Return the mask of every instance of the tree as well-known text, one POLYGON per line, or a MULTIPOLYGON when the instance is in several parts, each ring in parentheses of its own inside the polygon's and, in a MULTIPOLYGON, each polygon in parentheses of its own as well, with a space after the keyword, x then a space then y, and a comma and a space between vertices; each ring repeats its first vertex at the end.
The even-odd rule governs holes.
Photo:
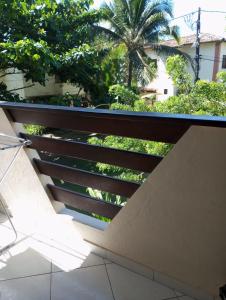
POLYGON ((226 71, 220 71, 219 73, 218 71, 217 78, 220 82, 222 82, 226 84, 226 71))
POLYGON ((25 1, 14 0, 8 1, 0 0, 0 12, 1 16, 0 23, 0 69, 2 78, 9 73, 14 73, 21 72, 25 75, 25 79, 45 85, 45 75, 59 74, 63 82, 69 80, 72 82, 86 87, 91 77, 95 79, 95 75, 99 70, 97 67, 96 58, 100 56, 97 50, 88 45, 93 39, 91 32, 91 25, 100 19, 100 11, 90 10, 90 4, 92 4, 92 0, 64 0, 60 1, 54 0, 23 0, 25 1))
POLYGON ((173 82, 177 88, 179 94, 188 94, 191 90, 193 84, 192 81, 192 76, 186 70, 188 63, 185 59, 185 58, 180 55, 174 55, 169 57, 168 56, 166 63, 166 69, 167 73, 172 77, 173 82))
MULTIPOLYGON (((195 83, 188 94, 180 94, 177 96, 170 97, 165 101, 157 101, 152 105, 150 105, 130 90, 126 89, 123 85, 121 88, 117 85, 110 88, 110 93, 113 93, 114 99, 118 101, 111 104, 110 109, 146 112, 157 112, 166 113, 185 114, 208 115, 213 115, 226 116, 226 87, 224 83, 210 82, 200 80, 195 83), (128 102, 129 97, 134 99, 134 101, 128 102)), ((164 143, 142 140, 138 139, 114 136, 100 136, 89 138, 88 142, 92 144, 120 149, 144 153, 164 156, 172 149, 172 145, 164 143)), ((103 163, 97 163, 96 166, 99 172, 105 174, 126 180, 141 183, 146 179, 147 174, 103 163)), ((125 198, 112 196, 107 193, 94 191, 89 189, 89 194, 98 195, 99 198, 114 202, 118 204, 123 204, 126 200, 125 198)))
POLYGON ((127 54, 127 84, 130 89, 134 75, 139 79, 145 76, 149 78, 153 75, 153 65, 151 59, 145 54, 145 44, 148 43, 151 49, 160 54, 164 54, 181 53, 178 49, 167 46, 160 43, 163 38, 172 37, 179 41, 178 27, 170 27, 170 19, 173 15, 172 11, 173 9, 171 0, 115 0, 108 5, 106 3, 103 8, 104 14, 104 20, 108 22, 110 28, 99 25, 95 25, 95 31, 104 33, 118 44, 122 43, 126 46, 127 54))

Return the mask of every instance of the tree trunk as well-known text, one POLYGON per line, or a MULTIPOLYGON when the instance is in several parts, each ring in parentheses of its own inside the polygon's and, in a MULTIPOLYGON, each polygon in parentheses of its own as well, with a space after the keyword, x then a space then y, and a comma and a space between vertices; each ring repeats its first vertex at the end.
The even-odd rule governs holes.
POLYGON ((128 72, 128 78, 127 87, 130 88, 131 88, 132 82, 133 65, 133 62, 131 58, 130 57, 129 55, 129 59, 128 72))

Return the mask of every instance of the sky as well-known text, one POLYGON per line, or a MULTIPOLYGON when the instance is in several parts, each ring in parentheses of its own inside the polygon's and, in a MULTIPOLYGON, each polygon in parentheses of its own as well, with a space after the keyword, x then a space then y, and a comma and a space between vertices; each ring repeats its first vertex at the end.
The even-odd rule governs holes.
MULTIPOLYGON (((175 18, 197 10, 199 6, 203 10, 226 11, 226 0, 174 0, 174 16, 175 18)), ((226 37, 226 14, 201 12, 201 33, 211 33, 219 36, 226 37)), ((181 36, 187 35, 195 33, 195 29, 193 32, 185 22, 183 17, 172 22, 172 24, 179 25, 181 32, 181 36)), ((96 8, 100 6, 103 0, 94 0, 94 5, 96 8)), ((192 20, 196 21, 197 13, 193 15, 192 20)), ((111 0, 106 0, 109 1, 111 0)))

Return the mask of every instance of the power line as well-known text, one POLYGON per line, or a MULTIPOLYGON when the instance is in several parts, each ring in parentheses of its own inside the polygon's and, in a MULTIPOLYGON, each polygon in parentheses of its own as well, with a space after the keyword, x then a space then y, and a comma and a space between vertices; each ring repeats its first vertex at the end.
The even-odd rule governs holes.
POLYGON ((223 62, 223 60, 219 59, 213 59, 200 57, 200 59, 214 62, 223 62))
POLYGON ((169 20, 170 22, 180 18, 183 18, 190 15, 193 15, 199 11, 194 11, 189 13, 188 13, 184 15, 179 16, 169 20))
POLYGON ((202 12, 211 13, 221 13, 226 14, 226 11, 216 11, 206 10, 202 10, 202 12))
MULTIPOLYGON (((171 22, 178 19, 183 18, 187 16, 194 15, 196 13, 198 13, 198 9, 197 11, 193 11, 184 15, 179 16, 169 20, 171 22)), ((226 14, 226 11, 219 11, 205 10, 201 9, 201 12, 210 13, 219 13, 226 14)))

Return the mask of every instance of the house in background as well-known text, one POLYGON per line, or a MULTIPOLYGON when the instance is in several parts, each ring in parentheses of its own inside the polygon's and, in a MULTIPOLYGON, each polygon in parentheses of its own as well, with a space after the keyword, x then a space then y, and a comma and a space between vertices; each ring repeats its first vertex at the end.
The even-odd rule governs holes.
MULTIPOLYGON (((206 33, 202 33, 200 39, 200 72, 199 76, 201 80, 216 81, 216 75, 219 71, 226 70, 226 39, 218 36, 206 33)), ((150 45, 146 45, 146 52, 152 59, 156 59, 158 68, 157 77, 146 87, 148 88, 156 90, 157 100, 166 100, 170 96, 175 95, 176 89, 171 79, 166 71, 166 61, 167 57, 161 57, 157 56, 149 46, 150 45)), ((168 40, 162 43, 165 45, 173 47, 176 47, 182 51, 190 55, 191 58, 194 59, 196 50, 195 46, 196 38, 196 34, 182 37, 179 46, 175 40, 168 40)), ((188 70, 194 78, 194 73, 191 66, 188 66, 188 70)))
POLYGON ((6 72, 10 73, 15 72, 15 74, 10 74, 3 77, 3 83, 6 84, 8 91, 13 91, 18 94, 22 98, 30 99, 34 99, 37 97, 52 96, 63 95, 67 93, 74 95, 77 95, 80 89, 76 86, 68 83, 63 83, 59 80, 57 76, 50 76, 46 75, 46 85, 44 86, 38 83, 34 83, 34 84, 30 81, 26 81, 23 74, 19 70, 13 71, 15 70, 8 69, 6 72))

